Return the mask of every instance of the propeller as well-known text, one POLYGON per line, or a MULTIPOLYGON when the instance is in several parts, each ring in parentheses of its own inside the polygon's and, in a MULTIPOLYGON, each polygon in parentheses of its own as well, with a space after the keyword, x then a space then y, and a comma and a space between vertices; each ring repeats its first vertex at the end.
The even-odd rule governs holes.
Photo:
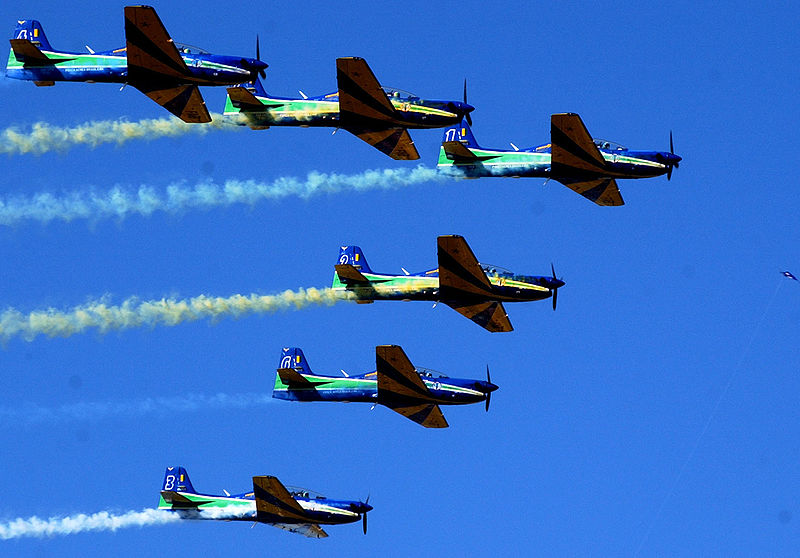
MULTIPOLYGON (((367 513, 365 510, 362 515, 362 524, 363 532, 366 536, 367 532, 367 513)), ((370 495, 368 495, 364 503, 368 504, 370 497, 370 495)))
MULTIPOLYGON (((466 105, 467 103, 467 81, 465 77, 464 81, 463 96, 463 101, 466 105)), ((470 113, 466 113, 465 117, 469 125, 472 126, 472 121, 470 113)))
MULTIPOLYGON (((491 395, 491 391, 486 392, 485 407, 486 412, 488 412, 490 404, 491 395)), ((491 380, 489 370, 488 363, 486 368, 487 374, 487 383, 491 384, 491 380)))
MULTIPOLYGON (((553 291, 553 309, 555 312, 557 305, 557 295, 558 289, 557 287, 552 289, 553 291)), ((551 263, 551 268, 552 276, 554 280, 556 279, 556 275, 554 270, 554 266, 552 262, 551 263)))
MULTIPOLYGON (((667 162, 667 174, 668 182, 671 178, 672 170, 673 168, 679 168, 679 164, 680 158, 676 160, 673 158, 667 162)), ((670 154, 674 156, 676 154, 674 153, 673 136, 672 131, 670 129, 670 154)))
POLYGON ((256 41, 256 59, 259 64, 252 64, 248 61, 244 59, 241 60, 243 66, 250 70, 250 72, 259 74, 262 78, 266 78, 266 74, 264 68, 268 66, 261 62, 260 55, 260 44, 259 37, 257 34, 256 41))

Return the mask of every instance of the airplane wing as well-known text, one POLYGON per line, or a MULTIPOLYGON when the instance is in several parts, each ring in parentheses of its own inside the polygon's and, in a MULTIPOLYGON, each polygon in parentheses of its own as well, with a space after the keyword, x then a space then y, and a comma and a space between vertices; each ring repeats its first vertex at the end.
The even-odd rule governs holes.
POLYGON ((337 58, 337 79, 339 91, 340 119, 343 125, 352 124, 358 126, 365 121, 380 122, 394 126, 399 125, 395 109, 364 59, 355 57, 337 58))
POLYGON ((389 128, 370 129, 356 128, 344 124, 345 129, 392 158, 396 160, 416 160, 420 158, 419 154, 406 128, 399 127, 389 128))
POLYGON ((267 106, 259 100, 253 93, 243 86, 236 86, 227 88, 227 93, 231 100, 234 107, 238 108, 244 112, 264 112, 269 108, 273 108, 283 106, 283 103, 271 103, 267 106))
POLYGON ((197 123, 204 123, 212 121, 197 85, 181 83, 192 74, 188 68, 154 9, 148 6, 126 6, 124 10, 125 16, 126 47, 128 70, 128 82, 156 102, 186 122, 197 123))
POLYGON ((442 301, 451 300, 457 300, 472 297, 491 297, 494 291, 490 282, 474 254, 463 237, 455 235, 437 237, 437 246, 439 270, 440 295, 442 301))
POLYGON ((285 524, 273 523, 272 526, 291 532, 303 535, 310 538, 323 538, 328 537, 328 534, 316 524, 285 524))
POLYGON ((605 160, 590 135, 579 115, 573 113, 551 114, 551 173, 554 178, 560 176, 579 176, 595 177, 604 176, 606 169, 605 160))
POLYGON ((419 160, 419 155, 407 130, 403 127, 404 121, 397 116, 397 112, 364 59, 353 57, 348 58, 337 58, 337 78, 339 93, 340 124, 343 128, 384 153, 397 160, 419 160))
POLYGON ((620 206, 624 204, 616 182, 613 178, 601 178, 594 180, 584 180, 576 179, 572 181, 568 179, 556 178, 555 179, 574 191, 601 206, 620 206))
MULTIPOLYGON (((29 39, 11 39, 10 42, 12 50, 17 61, 21 62, 27 66, 43 66, 54 65, 56 61, 50 59, 35 45, 29 39)), ((58 62, 73 60, 74 59, 59 59, 58 62)))
POLYGON ((151 99, 185 122, 192 123, 204 123, 211 122, 211 118, 199 89, 196 85, 186 84, 181 85, 169 84, 162 88, 162 84, 155 83, 149 84, 132 82, 131 84, 151 99))
POLYGON ((258 521, 269 523, 281 523, 287 520, 307 520, 307 514, 282 483, 275 476, 253 476, 254 495, 256 503, 257 517, 258 521))
POLYGON ((454 301, 443 301, 443 302, 464 316, 491 332, 509 332, 513 330, 504 307, 501 302, 495 301, 491 301, 475 303, 454 301))
POLYGON ((378 387, 378 402, 421 425, 430 428, 446 428, 448 424, 438 406, 432 402, 434 398, 401 347, 393 345, 376 346, 377 381, 378 387))

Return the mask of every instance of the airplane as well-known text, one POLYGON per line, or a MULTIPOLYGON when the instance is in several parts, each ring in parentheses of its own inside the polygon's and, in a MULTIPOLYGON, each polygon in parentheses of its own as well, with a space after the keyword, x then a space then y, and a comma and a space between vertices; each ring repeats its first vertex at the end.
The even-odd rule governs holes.
POLYGON ((488 412, 492 392, 499 388, 491 382, 487 367, 487 381, 449 378, 431 370, 414 366, 400 346, 392 345, 376 346, 376 370, 360 375, 328 376, 313 374, 301 348, 283 348, 273 390, 273 398, 296 401, 366 402, 383 405, 427 428, 445 428, 449 426, 438 405, 466 404, 485 401, 485 408, 488 412))
POLYGON ((519 150, 512 142, 513 150, 480 148, 467 121, 444 130, 437 168, 446 171, 458 170, 467 178, 499 176, 506 177, 543 177, 557 181, 597 204, 603 206, 616 206, 625 205, 615 180, 653 177, 665 174, 671 179, 672 169, 677 168, 682 158, 674 154, 672 135, 670 131, 670 151, 632 151, 616 143, 592 138, 579 115, 572 113, 551 114, 551 143, 519 150))
POLYGON ((516 274, 493 265, 480 264, 463 237, 455 235, 437 237, 438 268, 411 274, 404 270, 404 275, 387 274, 372 272, 359 246, 341 246, 332 286, 333 290, 352 293, 357 303, 371 303, 377 300, 424 300, 444 303, 490 332, 507 332, 513 329, 502 303, 541 300, 552 296, 554 311, 557 304, 557 291, 566 283, 555 277, 555 270, 551 263, 552 276, 530 276, 516 274))
POLYGON ((146 6, 126 6, 124 10, 126 46, 108 51, 96 52, 87 46, 88 54, 56 50, 50 45, 38 20, 17 21, 6 70, 7 77, 24 80, 32 80, 38 86, 52 86, 57 81, 120 83, 131 85, 184 121, 192 123, 208 123, 211 119, 198 86, 231 85, 258 78, 269 65, 261 61, 257 38, 255 59, 211 54, 204 50, 173 42, 153 7, 146 6))
POLYGON ((396 160, 417 160, 419 155, 408 132, 408 128, 439 128, 456 124, 475 109, 466 102, 466 81, 463 101, 442 101, 426 100, 402 90, 381 86, 365 60, 357 57, 336 59, 338 91, 310 98, 301 92, 301 98, 271 96, 267 94, 259 80, 229 88, 224 113, 229 116, 245 115, 247 124, 253 129, 264 129, 275 126, 331 127, 344 129, 396 160))
POLYGON ((274 476, 252 476, 253 491, 232 495, 225 491, 225 495, 209 495, 195 490, 184 467, 178 466, 166 468, 159 501, 158 509, 179 514, 182 519, 249 521, 267 524, 312 538, 323 538, 329 536, 319 525, 334 525, 362 521, 363 533, 367 532, 367 513, 374 508, 366 502, 345 500, 332 500, 312 491, 300 488, 286 487, 274 476))

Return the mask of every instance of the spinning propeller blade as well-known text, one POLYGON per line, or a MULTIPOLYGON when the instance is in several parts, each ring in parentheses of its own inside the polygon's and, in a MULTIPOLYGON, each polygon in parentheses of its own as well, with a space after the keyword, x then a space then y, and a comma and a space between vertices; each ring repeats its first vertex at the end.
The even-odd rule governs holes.
MULTIPOLYGON (((557 305, 557 296, 558 288, 553 288, 553 293, 552 298, 553 302, 552 307, 553 305, 553 309, 555 312, 557 305)), ((551 269, 552 277, 555 281, 556 277, 556 276, 553 263, 551 261, 551 269)))
MULTIPOLYGON (((467 103, 467 82, 466 77, 464 81, 463 96, 463 101, 466 105, 467 103)), ((472 121, 470 113, 467 113, 465 116, 467 121, 470 126, 472 125, 472 121)))
MULTIPOLYGON (((490 404, 491 395, 491 391, 490 391, 486 393, 485 408, 486 412, 488 412, 490 404)), ((491 384, 491 380, 489 370, 488 363, 486 368, 487 374, 487 383, 491 384)))

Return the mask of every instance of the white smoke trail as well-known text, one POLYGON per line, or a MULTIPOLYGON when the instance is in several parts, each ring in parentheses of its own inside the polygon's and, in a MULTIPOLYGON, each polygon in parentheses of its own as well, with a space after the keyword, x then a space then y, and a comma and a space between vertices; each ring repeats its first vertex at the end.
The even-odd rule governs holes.
POLYGON ((67 535, 90 531, 115 531, 119 528, 148 526, 180 521, 178 514, 161 510, 151 509, 146 509, 141 511, 131 511, 118 515, 106 511, 95 513, 90 515, 80 514, 64 517, 52 517, 45 520, 35 516, 28 518, 18 518, 7 523, 0 524, 0 539, 4 540, 25 537, 49 537, 57 535, 67 535))
POLYGON ((59 423, 68 420, 89 421, 121 416, 125 417, 166 416, 181 412, 194 412, 204 410, 217 410, 246 409, 265 405, 275 401, 270 394, 232 394, 218 393, 214 395, 194 394, 190 393, 176 397, 166 397, 148 398, 129 401, 82 402, 54 407, 45 407, 31 403, 14 406, 0 407, 0 425, 11 425, 18 426, 26 424, 59 423))
POLYGON ((190 186, 181 183, 169 185, 163 190, 141 185, 137 190, 116 186, 104 192, 75 191, 63 194, 40 193, 29 196, 19 196, 0 199, 0 224, 13 225, 25 220, 48 222, 55 220, 66 221, 77 219, 124 218, 131 215, 149 216, 158 211, 172 214, 191 209, 206 209, 237 204, 254 204, 266 200, 274 200, 294 196, 304 199, 321 194, 331 194, 346 191, 362 191, 380 189, 394 189, 424 182, 452 180, 453 176, 440 173, 435 169, 420 166, 413 169, 394 169, 370 170, 352 175, 312 172, 304 179, 295 177, 283 177, 270 182, 250 180, 229 180, 219 185, 209 181, 190 186))
POLYGON ((309 288, 296 291, 288 290, 278 295, 235 295, 228 297, 215 297, 203 295, 188 299, 168 299, 141 301, 135 297, 127 299, 117 306, 110 305, 104 301, 91 302, 68 311, 60 311, 54 308, 23 314, 12 307, 0 313, 0 340, 5 341, 18 336, 30 342, 41 334, 51 337, 68 337, 95 327, 100 333, 145 326, 154 327, 158 325, 173 326, 186 322, 208 318, 216 320, 226 317, 238 318, 248 314, 261 313, 273 313, 280 310, 301 309, 311 305, 332 305, 340 301, 354 298, 351 293, 325 288, 321 289, 309 288))
POLYGON ((137 139, 151 140, 164 137, 176 137, 191 133, 202 135, 214 130, 234 130, 243 129, 238 124, 238 119, 224 116, 220 114, 212 114, 212 122, 205 124, 192 124, 186 123, 175 117, 129 121, 123 119, 111 121, 93 121, 71 127, 56 126, 43 122, 38 122, 32 125, 30 130, 23 130, 18 127, 10 127, 0 131, 0 153, 12 155, 19 154, 42 154, 52 151, 64 151, 76 145, 83 145, 93 148, 103 144, 112 144, 121 145, 129 141, 137 139))

